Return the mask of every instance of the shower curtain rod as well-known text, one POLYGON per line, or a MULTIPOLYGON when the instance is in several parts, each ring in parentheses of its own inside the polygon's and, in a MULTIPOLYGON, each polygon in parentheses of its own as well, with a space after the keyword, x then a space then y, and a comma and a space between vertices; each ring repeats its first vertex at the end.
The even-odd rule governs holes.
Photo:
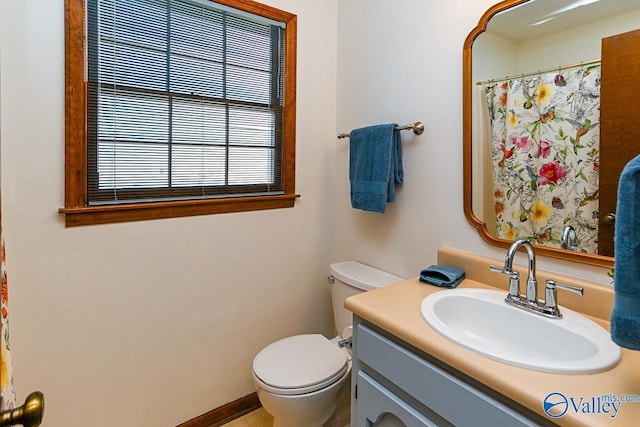
MULTIPOLYGON (((420 135, 424 132, 425 126, 422 122, 414 122, 416 123, 412 123, 402 126, 397 126, 393 129, 398 130, 407 130, 412 129, 416 135, 420 135)), ((338 133, 337 137, 340 139, 350 137, 350 133, 338 133)))
POLYGON ((482 85, 496 82, 500 82, 520 77, 526 77, 535 75, 555 71, 559 71, 584 66, 598 64, 602 61, 599 59, 595 60, 587 61, 574 64, 551 68, 540 70, 533 72, 526 73, 508 76, 500 79, 492 79, 484 81, 478 82, 477 81, 476 85, 482 85))

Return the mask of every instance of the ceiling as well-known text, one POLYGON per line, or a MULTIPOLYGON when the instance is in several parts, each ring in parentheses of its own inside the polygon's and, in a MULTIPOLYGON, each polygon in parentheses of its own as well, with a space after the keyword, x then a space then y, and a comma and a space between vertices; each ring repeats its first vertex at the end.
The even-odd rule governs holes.
POLYGON ((584 0, 532 0, 521 5, 511 8, 492 17, 487 27, 486 32, 512 41, 519 44, 540 38, 546 35, 585 25, 589 23, 625 13, 633 10, 640 9, 640 0, 600 0, 584 5, 580 4, 589 2, 584 0))

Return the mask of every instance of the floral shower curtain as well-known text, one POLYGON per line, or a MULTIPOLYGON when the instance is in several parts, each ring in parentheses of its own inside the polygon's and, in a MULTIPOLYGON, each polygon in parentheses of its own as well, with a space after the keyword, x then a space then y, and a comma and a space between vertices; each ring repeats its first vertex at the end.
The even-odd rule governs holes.
POLYGON ((550 247, 559 247, 563 229, 568 224, 576 230, 580 252, 597 253, 598 198, 599 180, 599 129, 600 65, 594 65, 485 85, 491 130, 491 152, 494 181, 494 199, 498 237, 510 240, 523 239, 550 247))
POLYGON ((12 409, 15 405, 16 397, 13 385, 13 377, 10 348, 8 321, 8 287, 5 260, 5 248, 4 235, 0 226, 0 265, 1 287, 0 327, 0 395, 2 404, 0 410, 12 409))

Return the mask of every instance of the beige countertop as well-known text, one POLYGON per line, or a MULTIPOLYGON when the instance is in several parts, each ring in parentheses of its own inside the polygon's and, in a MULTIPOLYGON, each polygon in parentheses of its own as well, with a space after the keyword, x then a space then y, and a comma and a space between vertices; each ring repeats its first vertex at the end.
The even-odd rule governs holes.
MULTIPOLYGON (((612 394, 616 396, 625 395, 640 396, 640 352, 622 349, 622 358, 618 365, 608 371, 585 375, 569 375, 540 372, 513 366, 484 357, 454 343, 433 330, 423 319, 420 312, 420 304, 425 297, 443 289, 421 283, 417 277, 402 282, 351 297, 345 302, 345 307, 362 318, 376 325, 413 346, 429 354, 461 372, 477 380, 509 398, 563 426, 640 426, 640 402, 629 402, 621 403, 614 417, 609 413, 582 413, 587 406, 597 402, 600 397, 612 394), (554 420, 546 416, 542 407, 542 403, 547 394, 558 392, 578 403, 582 397, 582 405, 577 412, 571 407, 563 416, 554 420)), ((585 286, 585 299, 572 299, 570 294, 565 293, 559 294, 559 305, 584 313, 608 330, 608 317, 612 306, 613 291, 610 287, 539 271, 538 278, 543 281, 547 276, 566 283, 585 286), (562 297, 569 302, 564 305, 562 297)), ((506 289, 507 280, 499 277, 494 281, 476 280, 496 277, 491 275, 485 276, 484 272, 494 260, 441 247, 439 254, 439 264, 461 267, 467 272, 467 278, 458 287, 492 288, 485 283, 499 282, 506 289)))

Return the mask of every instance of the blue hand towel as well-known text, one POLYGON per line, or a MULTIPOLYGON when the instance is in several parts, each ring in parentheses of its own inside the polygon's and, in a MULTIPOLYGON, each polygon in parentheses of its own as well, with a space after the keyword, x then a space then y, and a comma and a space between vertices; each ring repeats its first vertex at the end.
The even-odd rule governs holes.
POLYGON ((420 271, 419 281, 441 287, 454 288, 464 280, 465 276, 465 271, 459 268, 447 266, 431 265, 431 266, 420 271))
POLYGON ((611 317, 611 335, 614 342, 623 347, 640 351, 640 155, 628 163, 623 170, 619 180, 614 238, 615 261, 614 280, 614 306, 611 317))
POLYGON ((350 168, 349 173, 350 183, 351 203, 353 208, 376 212, 385 213, 386 203, 395 201, 395 185, 403 183, 403 175, 400 130, 395 130, 397 123, 371 126, 352 130, 350 136, 350 168))

